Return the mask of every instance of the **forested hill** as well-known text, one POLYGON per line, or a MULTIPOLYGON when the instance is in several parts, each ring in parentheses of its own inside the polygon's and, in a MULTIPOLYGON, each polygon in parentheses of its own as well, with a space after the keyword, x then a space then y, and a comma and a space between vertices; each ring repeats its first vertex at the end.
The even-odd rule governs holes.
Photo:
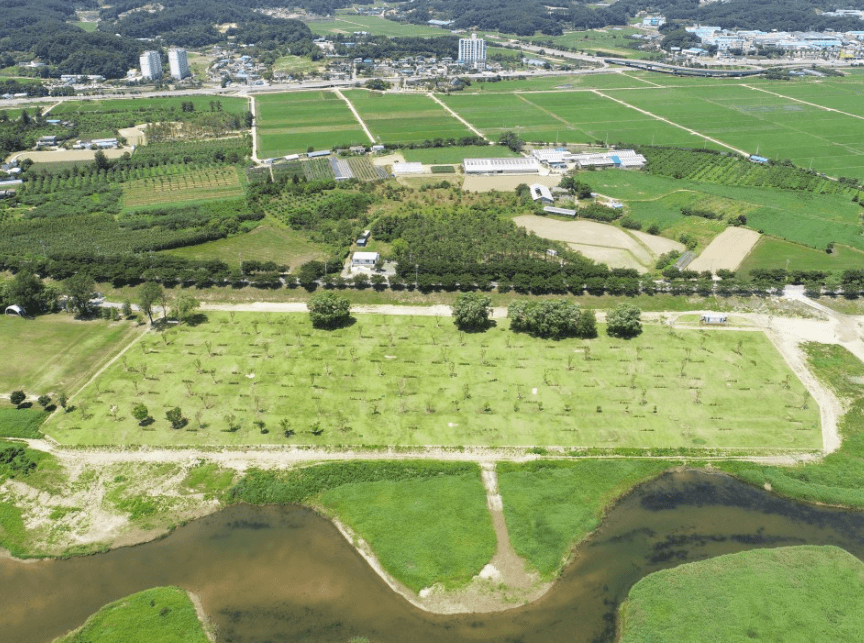
POLYGON ((36 55, 43 61, 56 66, 56 71, 62 74, 101 74, 107 77, 122 77, 130 67, 136 66, 141 44, 133 40, 103 33, 88 33, 67 22, 75 19, 75 7, 83 9, 98 9, 97 0, 82 0, 74 4, 60 0, 9 0, 4 3, 0 20, 0 51, 9 52, 13 59, 27 59, 36 55))
POLYGON ((619 0, 608 7, 594 8, 567 0, 544 2, 540 0, 415 0, 405 5, 404 20, 421 25, 430 19, 452 19, 457 28, 494 30, 521 35, 533 35, 537 32, 556 36, 564 30, 596 28, 611 25, 624 25, 641 10, 664 14, 670 20, 717 25, 726 28, 797 31, 833 29, 839 31, 864 29, 864 20, 824 16, 818 12, 841 8, 864 8, 864 0, 845 0, 839 4, 834 0, 733 0, 700 4, 699 0, 619 0))

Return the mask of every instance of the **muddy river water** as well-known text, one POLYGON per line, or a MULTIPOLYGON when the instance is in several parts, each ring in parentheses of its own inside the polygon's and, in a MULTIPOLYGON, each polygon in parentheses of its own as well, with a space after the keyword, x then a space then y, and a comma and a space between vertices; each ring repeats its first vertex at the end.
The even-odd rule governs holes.
POLYGON ((633 584, 648 573, 685 562, 754 548, 807 544, 839 546, 864 559, 864 514, 812 507, 781 499, 722 476, 693 471, 669 474, 635 489, 613 508, 599 530, 583 544, 554 587, 538 602, 490 615, 432 615, 414 607, 387 586, 327 520, 304 508, 235 506, 186 525, 162 540, 88 557, 30 563, 0 560, 0 641, 11 643, 46 643, 81 623, 106 603, 150 587, 173 584, 197 592, 223 643, 346 642, 353 636, 366 636, 374 643, 509 641, 516 642, 590 642, 614 640, 616 608, 633 584))

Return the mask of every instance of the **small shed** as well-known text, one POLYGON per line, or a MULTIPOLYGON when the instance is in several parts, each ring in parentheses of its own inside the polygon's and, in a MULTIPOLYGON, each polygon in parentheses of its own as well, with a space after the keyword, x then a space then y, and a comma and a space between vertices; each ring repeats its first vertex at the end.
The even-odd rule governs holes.
POLYGON ((17 305, 10 305, 6 307, 4 314, 7 315, 11 315, 15 316, 24 317, 25 316, 25 312, 22 308, 17 305))
POLYGON ((701 316, 700 320, 700 324, 705 325, 722 325, 728 323, 728 318, 726 315, 718 314, 707 314, 701 316))
POLYGON ((355 252, 352 256, 352 266, 373 266, 380 260, 380 254, 376 252, 355 252))
POLYGON ((530 185, 530 190, 533 201, 540 201, 543 203, 552 203, 554 200, 552 194, 547 186, 538 183, 530 185))

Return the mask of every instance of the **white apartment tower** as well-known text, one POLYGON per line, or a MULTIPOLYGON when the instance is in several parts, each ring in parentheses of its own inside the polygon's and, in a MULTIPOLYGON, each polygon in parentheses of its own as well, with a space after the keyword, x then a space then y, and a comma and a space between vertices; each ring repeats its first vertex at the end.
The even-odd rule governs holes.
POLYGON ((140 58, 141 73, 143 78, 151 80, 157 80, 161 78, 162 74, 161 55, 156 51, 145 51, 140 58))
POLYGON ((189 69, 186 50, 182 48, 177 48, 169 50, 168 56, 171 76, 177 80, 181 80, 191 75, 189 69))
POLYGON ((485 67, 487 52, 485 40, 477 38, 476 32, 468 39, 459 39, 459 53, 458 62, 478 68, 485 67))

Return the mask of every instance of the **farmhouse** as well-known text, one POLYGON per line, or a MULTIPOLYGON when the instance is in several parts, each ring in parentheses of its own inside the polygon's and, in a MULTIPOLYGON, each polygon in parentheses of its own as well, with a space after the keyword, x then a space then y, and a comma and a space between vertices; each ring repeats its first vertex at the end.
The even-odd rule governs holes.
POLYGON ((548 187, 539 183, 530 185, 530 190, 532 198, 535 202, 540 201, 544 203, 552 203, 554 200, 552 195, 548 187))
POLYGON ((536 159, 532 158, 467 158, 463 160, 464 170, 466 174, 503 174, 507 173, 520 174, 535 174, 539 172, 539 165, 536 159))
POLYGON ((352 256, 352 267, 361 266, 369 267, 374 265, 380 260, 380 254, 376 252, 355 252, 352 256))

